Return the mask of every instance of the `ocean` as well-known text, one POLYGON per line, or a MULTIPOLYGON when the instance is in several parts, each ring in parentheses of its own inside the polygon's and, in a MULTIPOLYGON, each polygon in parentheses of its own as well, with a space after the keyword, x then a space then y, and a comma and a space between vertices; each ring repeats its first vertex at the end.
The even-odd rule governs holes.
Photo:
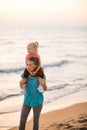
POLYGON ((21 74, 22 74, 25 67, 25 57, 27 53, 26 47, 28 43, 34 41, 38 41, 39 43, 39 54, 41 58, 41 63, 46 75, 46 77, 48 89, 44 94, 44 107, 43 112, 52 111, 50 110, 59 109, 75 103, 87 101, 87 26, 58 26, 46 27, 48 26, 40 27, 31 27, 25 26, 27 27, 0 27, 0 128, 4 130, 4 129, 8 129, 8 128, 17 126, 19 123, 20 114, 23 101, 23 95, 20 94, 20 91, 19 82, 21 78, 21 74))

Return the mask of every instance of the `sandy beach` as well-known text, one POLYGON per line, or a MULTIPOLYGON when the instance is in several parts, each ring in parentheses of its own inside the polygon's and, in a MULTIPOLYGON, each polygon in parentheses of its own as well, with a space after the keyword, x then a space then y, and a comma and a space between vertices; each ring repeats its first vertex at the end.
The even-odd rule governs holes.
MULTIPOLYGON (((64 26, 57 25, 53 26, 46 25, 42 26, 32 26, 24 25, 20 27, 16 24, 17 25, 9 27, 10 26, 4 27, 6 26, 1 26, 0 41, 0 50, 1 54, 0 59, 0 96, 0 130, 9 130, 13 129, 18 130, 18 125, 19 125, 21 109, 24 98, 24 96, 20 94, 20 90, 19 83, 21 75, 24 71, 25 65, 25 56, 27 53, 26 49, 28 42, 37 41, 39 42, 39 54, 41 58, 41 63, 46 75, 48 90, 44 94, 44 101, 43 108, 41 113, 40 122, 40 130, 46 130, 67 129, 83 129, 83 130, 87 129, 85 125, 87 122, 86 116, 87 106, 87 49, 87 25, 83 25, 79 26, 74 24, 75 25, 68 26, 64 24, 64 26)), ((26 127, 26 130, 32 130, 32 112, 31 110, 26 127)))
MULTIPOLYGON (((49 112, 41 115, 40 118, 40 125, 39 130, 87 130, 87 102, 83 102, 85 103, 78 103, 73 105, 66 108, 61 109, 49 112)), ((32 121, 33 123, 32 119, 28 121, 26 126, 26 130, 32 129, 32 121)), ((16 128, 8 129, 11 130, 18 130, 18 127, 14 127, 16 128)))

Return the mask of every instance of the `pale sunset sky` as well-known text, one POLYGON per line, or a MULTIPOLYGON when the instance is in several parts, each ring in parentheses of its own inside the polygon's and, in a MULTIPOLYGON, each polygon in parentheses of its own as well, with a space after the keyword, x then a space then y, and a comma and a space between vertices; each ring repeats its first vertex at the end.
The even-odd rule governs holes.
POLYGON ((62 24, 67 25, 87 25, 87 0, 0 0, 0 25, 60 25, 62 24))

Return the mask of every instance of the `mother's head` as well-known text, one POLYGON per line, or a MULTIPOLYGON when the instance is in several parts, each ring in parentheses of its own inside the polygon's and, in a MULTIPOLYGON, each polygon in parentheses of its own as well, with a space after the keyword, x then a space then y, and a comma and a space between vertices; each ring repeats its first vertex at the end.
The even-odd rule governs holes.
POLYGON ((29 72, 33 72, 34 71, 38 68, 39 64, 39 59, 36 57, 30 57, 28 61, 27 59, 27 70, 29 70, 29 72))
MULTIPOLYGON (((27 59, 27 70, 30 72, 34 72, 36 69, 37 71, 37 69, 39 66, 39 59, 36 57, 30 57, 28 61, 27 59)), ((42 68, 40 66, 40 68, 36 74, 35 76, 40 76, 40 78, 43 74, 44 73, 42 68)))

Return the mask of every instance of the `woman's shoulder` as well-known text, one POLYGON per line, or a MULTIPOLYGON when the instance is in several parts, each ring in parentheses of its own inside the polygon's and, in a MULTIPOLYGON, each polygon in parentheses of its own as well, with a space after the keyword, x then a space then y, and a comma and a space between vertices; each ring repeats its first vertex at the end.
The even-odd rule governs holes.
POLYGON ((46 75, 44 74, 43 73, 43 78, 46 79, 46 75))
POLYGON ((43 73, 40 77, 44 79, 46 79, 46 75, 43 73))

